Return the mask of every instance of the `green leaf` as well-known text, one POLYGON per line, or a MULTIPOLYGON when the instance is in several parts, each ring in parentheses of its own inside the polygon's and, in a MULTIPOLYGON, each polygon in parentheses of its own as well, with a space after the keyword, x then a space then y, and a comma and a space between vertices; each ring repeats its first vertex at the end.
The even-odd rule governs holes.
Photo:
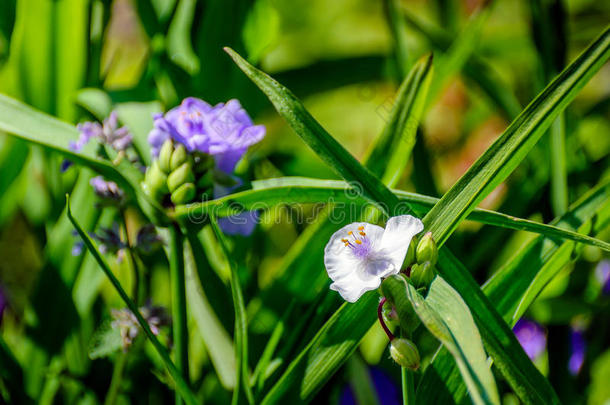
POLYGON ((248 368, 248 335, 247 318, 243 296, 239 279, 235 263, 231 259, 232 256, 229 251, 223 234, 218 225, 215 217, 213 215, 210 220, 212 228, 225 255, 229 261, 231 272, 231 288, 233 299, 235 314, 235 331, 236 371, 236 381, 232 404, 236 405, 239 401, 242 386, 248 402, 251 405, 255 402, 250 385, 250 376, 248 368))
POLYGON ((528 106, 490 147, 439 201, 423 220, 427 230, 432 233, 438 244, 442 245, 449 236, 474 207, 510 174, 551 124, 557 115, 573 100, 577 93, 610 56, 610 29, 608 29, 593 43, 543 91, 528 106))
POLYGON ((213 366, 223 387, 229 390, 235 389, 236 366, 235 361, 236 357, 233 343, 231 338, 219 320, 205 293, 198 275, 198 268, 207 264, 202 264, 201 250, 197 256, 190 245, 198 242, 196 235, 192 237, 188 236, 189 246, 185 245, 186 285, 188 309, 192 315, 209 354, 213 366))
POLYGON ((485 353, 480 335, 469 308, 456 291, 441 277, 437 276, 430 285, 427 296, 423 298, 412 285, 408 283, 401 276, 393 276, 392 279, 399 287, 407 289, 407 295, 414 309, 427 329, 450 351, 456 362, 469 391, 470 396, 475 404, 500 404, 496 385, 485 353))
POLYGON ((339 310, 326 322, 307 346, 290 364, 287 370, 261 401, 262 405, 280 403, 287 398, 291 398, 290 403, 305 403, 311 400, 313 396, 331 376, 338 370, 341 365, 356 349, 361 339, 376 319, 376 308, 378 300, 377 292, 371 291, 362 296, 356 304, 343 304, 339 310))
POLYGON ((67 197, 66 209, 68 218, 75 228, 89 251, 93 256, 123 301, 136 318, 140 326, 161 358, 174 382, 176 390, 185 402, 190 405, 197 405, 199 402, 178 370, 170 358, 166 348, 162 345, 153 333, 134 302, 129 297, 96 247, 95 243, 85 231, 81 227, 73 216, 70 207, 69 197, 67 197))
POLYGON ((120 350, 122 347, 122 340, 119 328, 112 327, 111 322, 107 321, 96 331, 92 339, 88 354, 91 359, 96 359, 109 356, 120 350))
POLYGON ((200 67, 200 63, 198 58, 193 49, 191 41, 191 32, 197 0, 179 0, 167 33, 167 52, 170 59, 179 66, 191 75, 198 74, 200 67))
POLYGON ((278 39, 280 32, 280 17, 278 12, 270 0, 256 0, 248 12, 243 28, 242 35, 245 48, 248 54, 248 59, 250 63, 257 64, 261 59, 265 51, 269 49, 278 39))

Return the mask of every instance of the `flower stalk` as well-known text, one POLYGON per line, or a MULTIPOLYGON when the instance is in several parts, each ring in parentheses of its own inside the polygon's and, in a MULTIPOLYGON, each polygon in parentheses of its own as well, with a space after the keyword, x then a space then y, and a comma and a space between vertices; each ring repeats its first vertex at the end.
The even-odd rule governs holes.
MULTIPOLYGON (((183 246, 183 236, 179 227, 176 223, 169 227, 170 237, 170 255, 169 259, 170 263, 170 272, 172 300, 173 335, 175 356, 174 361, 178 370, 186 382, 189 383, 188 346, 188 335, 186 309, 186 297, 183 246)), ((182 398, 176 393, 176 405, 182 404, 182 398)))

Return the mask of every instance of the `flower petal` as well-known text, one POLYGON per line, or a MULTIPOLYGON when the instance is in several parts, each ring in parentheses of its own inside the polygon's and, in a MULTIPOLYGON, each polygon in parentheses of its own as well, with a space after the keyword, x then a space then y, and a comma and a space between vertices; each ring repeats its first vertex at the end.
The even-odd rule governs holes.
POLYGON ((350 302, 354 302, 365 292, 377 288, 381 281, 381 277, 373 272, 368 271, 368 255, 363 252, 353 249, 367 249, 371 252, 376 251, 384 232, 382 228, 376 225, 362 222, 357 222, 345 226, 334 233, 331 237, 325 249, 324 263, 329 276, 334 282, 331 286, 332 289, 338 291, 344 299, 350 302), (356 244, 355 239, 366 241, 361 245, 356 244), (350 241, 351 245, 346 247, 344 240, 350 241))
POLYGON ((385 256, 391 260, 393 264, 399 271, 406 255, 409 245, 413 237, 422 231, 424 227, 422 222, 417 218, 410 215, 401 215, 389 219, 379 245, 385 256))

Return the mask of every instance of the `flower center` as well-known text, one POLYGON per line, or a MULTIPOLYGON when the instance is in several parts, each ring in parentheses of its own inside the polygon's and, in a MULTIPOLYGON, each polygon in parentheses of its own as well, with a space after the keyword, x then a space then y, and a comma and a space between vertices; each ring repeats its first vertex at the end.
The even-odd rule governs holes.
POLYGON ((371 244, 370 240, 366 237, 366 233, 364 231, 364 227, 360 226, 358 229, 357 235, 352 231, 348 231, 348 237, 341 240, 344 244, 345 247, 350 248, 355 256, 359 258, 365 258, 369 255, 371 248, 371 244))

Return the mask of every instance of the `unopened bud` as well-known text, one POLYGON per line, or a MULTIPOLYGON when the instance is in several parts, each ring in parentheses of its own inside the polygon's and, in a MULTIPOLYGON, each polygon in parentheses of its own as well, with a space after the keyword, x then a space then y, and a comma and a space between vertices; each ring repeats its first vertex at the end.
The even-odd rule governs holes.
POLYGON ((418 263, 430 262, 433 267, 435 265, 438 257, 438 252, 436 244, 430 231, 422 237, 417 246, 416 251, 416 259, 418 263))
POLYGON ((407 252, 404 262, 404 266, 411 266, 415 261, 415 246, 416 244, 414 240, 411 240, 407 252))
POLYGON ((434 267, 430 262, 420 263, 414 264, 411 268, 410 278, 413 285, 417 288, 424 287, 428 287, 434 278, 436 274, 434 267))
POLYGON ((162 199, 163 195, 169 191, 167 187, 167 175, 160 170, 157 159, 155 160, 146 172, 143 186, 146 192, 153 198, 158 201, 162 199))
POLYGON ((175 170, 187 161, 188 156, 186 150, 184 146, 180 144, 174 150, 171 156, 170 163, 170 170, 173 171, 175 170))
POLYGON ((420 365, 420 356, 417 348, 413 342, 404 338, 394 338, 390 345, 390 354, 393 360, 402 367, 412 370, 417 370, 420 365))
POLYGON ((177 188, 186 183, 194 183, 194 176, 192 172, 192 165, 188 160, 176 169, 171 172, 167 179, 167 185, 170 192, 174 192, 177 188))
POLYGON ((382 314, 383 320, 386 325, 391 331, 395 330, 399 323, 399 318, 395 308, 390 302, 386 301, 382 307, 382 314))
POLYGON ((171 201, 176 205, 180 205, 185 204, 192 201, 195 196, 196 191, 194 183, 185 183, 172 192, 171 197, 171 201))
POLYGON ((168 174, 171 172, 170 163, 171 157, 174 150, 173 143, 171 139, 167 139, 164 143, 159 153, 158 159, 159 163, 159 168, 164 172, 168 174))

